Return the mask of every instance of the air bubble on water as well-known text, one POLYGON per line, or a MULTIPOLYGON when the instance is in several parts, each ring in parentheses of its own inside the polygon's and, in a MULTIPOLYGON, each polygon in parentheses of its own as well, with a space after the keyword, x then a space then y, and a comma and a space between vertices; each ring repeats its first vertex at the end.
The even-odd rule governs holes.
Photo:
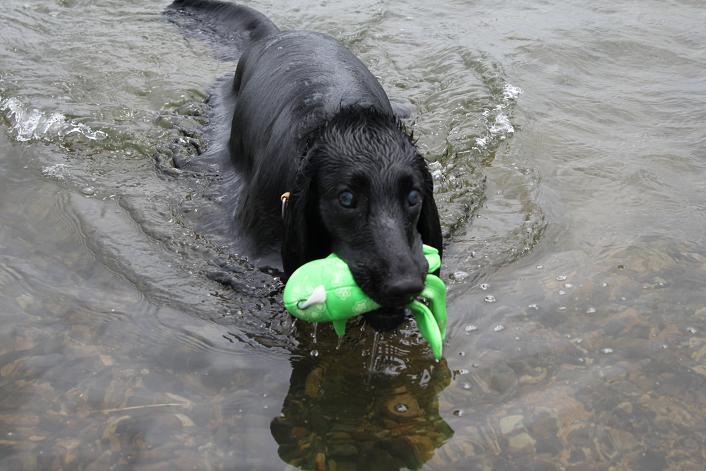
POLYGON ((560 295, 566 295, 567 293, 567 292, 563 290, 559 290, 558 293, 560 295))
POLYGON ((460 282, 464 281, 470 275, 466 272, 462 271, 456 271, 451 275, 451 279, 455 281, 460 282))
POLYGON ((478 326, 477 326, 473 324, 469 324, 464 327, 464 331, 468 334, 469 334, 478 330, 478 326))
POLYGON ((458 375, 465 375, 469 373, 469 370, 464 368, 459 368, 461 369, 457 370, 458 375))
POLYGON ((590 307, 586 310, 586 314, 592 314, 596 313, 596 309, 594 307, 590 307))
POLYGON ((86 187, 85 187, 80 190, 83 195, 87 196, 91 196, 95 195, 96 191, 95 188, 91 187, 92 186, 88 186, 86 187))
POLYGON ((481 283, 479 286, 481 290, 487 290, 489 288, 489 284, 487 283, 481 283))
POLYGON ((484 297, 484 301, 487 303, 495 303, 496 301, 496 300, 495 296, 491 295, 488 295, 484 297))
POLYGON ((540 270, 544 268, 544 266, 542 265, 538 265, 537 264, 536 269, 540 270))
POLYGON ((407 405, 403 403, 400 403, 395 406, 395 411, 399 413, 404 413, 408 411, 409 409, 407 405))
POLYGON ((461 417, 463 414, 463 410, 461 409, 456 409, 452 411, 453 415, 458 416, 456 417, 461 417))
POLYGON ((504 330, 505 328, 502 324, 498 324, 493 328, 494 332, 500 332, 504 330))
POLYGON ((471 388, 471 384, 469 382, 465 382, 462 387, 463 387, 464 390, 470 390, 471 388))
POLYGON ((691 327, 687 327, 686 330, 689 334, 693 334, 692 335, 697 333, 697 329, 693 327, 689 326, 691 327))
POLYGON ((310 351, 310 356, 313 357, 318 357, 319 355, 319 354, 318 350, 314 349, 310 351))
POLYGON ((568 308, 565 306, 561 306, 557 309, 560 311, 564 311, 568 308))
POLYGON ((606 287, 608 287, 608 283, 607 282, 603 282, 602 281, 601 286, 605 288, 606 287))
POLYGON ((538 305, 535 303, 533 303, 528 305, 528 308, 534 310, 538 310, 538 305))
POLYGON ((555 279, 558 281, 564 281, 568 279, 567 275, 557 275, 555 279))
POLYGON ((569 283, 565 283, 564 286, 565 288, 569 289, 573 287, 573 284, 569 283))
POLYGON ((602 353, 607 354, 611 354, 615 351, 611 348, 603 348, 601 351, 602 353))
POLYGON ((467 354, 463 351, 460 351, 459 354, 459 356, 463 357, 467 354))

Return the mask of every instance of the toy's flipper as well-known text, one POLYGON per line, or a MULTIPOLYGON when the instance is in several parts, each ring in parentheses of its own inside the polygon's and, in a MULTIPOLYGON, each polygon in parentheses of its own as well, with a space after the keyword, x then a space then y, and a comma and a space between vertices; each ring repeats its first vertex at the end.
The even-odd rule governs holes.
POLYGON ((410 310, 414 313, 418 328, 423 337, 426 339, 430 346, 435 359, 439 360, 442 356, 442 352, 443 342, 440 329, 436 320, 427 306, 418 301, 413 301, 409 306, 410 310))
POLYGON ((441 265, 441 259, 439 253, 437 249, 431 246, 423 245, 423 253, 427 260, 429 265, 428 273, 432 273, 440 269, 441 265))
POLYGON ((434 317, 439 328, 442 340, 445 338, 447 322, 446 299, 446 287, 443 281, 437 276, 430 274, 426 276, 425 283, 425 287, 420 296, 429 301, 431 308, 431 312, 434 317))
POLYGON ((334 320, 332 321, 334 328, 335 331, 338 337, 342 337, 345 335, 346 325, 347 320, 345 319, 340 319, 338 320, 334 320))

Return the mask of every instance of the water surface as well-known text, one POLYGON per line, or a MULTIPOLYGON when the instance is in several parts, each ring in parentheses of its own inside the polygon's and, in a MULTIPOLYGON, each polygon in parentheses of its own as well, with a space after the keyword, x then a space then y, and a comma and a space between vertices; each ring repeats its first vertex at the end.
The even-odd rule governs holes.
POLYGON ((172 164, 220 150, 212 138, 224 129, 216 97, 236 63, 219 60, 199 37, 184 37, 162 12, 164 5, 149 1, 8 0, 0 14, 0 467, 10 469, 509 469, 701 469, 706 458, 706 201, 706 143, 702 126, 706 118, 706 7, 700 2, 503 2, 442 0, 438 2, 250 2, 284 28, 329 32, 350 47, 377 75, 393 100, 412 109, 410 123, 433 172, 447 241, 443 273, 449 285, 449 329, 444 361, 436 363, 411 322, 395 333, 379 335, 356 323, 339 345, 329 326, 294 325, 279 305, 281 283, 274 273, 254 268, 238 251, 225 224, 203 224, 217 215, 227 215, 229 175, 222 172, 180 172, 172 164))

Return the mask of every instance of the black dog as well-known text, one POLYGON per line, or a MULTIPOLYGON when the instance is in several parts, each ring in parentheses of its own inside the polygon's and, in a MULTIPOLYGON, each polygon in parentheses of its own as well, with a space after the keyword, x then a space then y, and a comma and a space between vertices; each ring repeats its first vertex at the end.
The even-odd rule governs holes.
MULTIPOLYGON (((442 238, 437 209, 433 197, 433 182, 425 161, 395 115, 389 99, 379 83, 361 61, 335 39, 323 34, 301 31, 282 32, 263 15, 246 7, 208 0, 177 0, 171 6, 197 16, 210 27, 236 37, 245 48, 237 65, 234 81, 235 108, 230 135, 230 155, 242 182, 236 217, 242 230, 251 235, 258 250, 267 250, 280 244, 284 271, 287 276, 305 262, 326 256, 333 251, 348 263, 359 286, 375 301, 385 307, 400 308, 421 291, 428 265, 422 254, 422 242, 442 250, 442 238)), ((399 309, 383 310, 396 313, 391 318, 380 311, 368 316, 374 327, 395 328, 402 320, 399 309)))

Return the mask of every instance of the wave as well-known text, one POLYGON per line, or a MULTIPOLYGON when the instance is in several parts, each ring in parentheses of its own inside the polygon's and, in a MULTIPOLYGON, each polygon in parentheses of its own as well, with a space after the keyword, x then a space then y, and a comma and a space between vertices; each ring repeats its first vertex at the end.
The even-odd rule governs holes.
POLYGON ((60 139, 77 133, 90 140, 96 141, 106 139, 108 134, 99 130, 94 130, 85 124, 73 119, 69 119, 63 114, 56 112, 49 113, 29 107, 16 97, 4 98, 0 95, 0 112, 9 122, 10 128, 16 140, 21 142, 41 140, 52 140, 58 137, 60 139))

